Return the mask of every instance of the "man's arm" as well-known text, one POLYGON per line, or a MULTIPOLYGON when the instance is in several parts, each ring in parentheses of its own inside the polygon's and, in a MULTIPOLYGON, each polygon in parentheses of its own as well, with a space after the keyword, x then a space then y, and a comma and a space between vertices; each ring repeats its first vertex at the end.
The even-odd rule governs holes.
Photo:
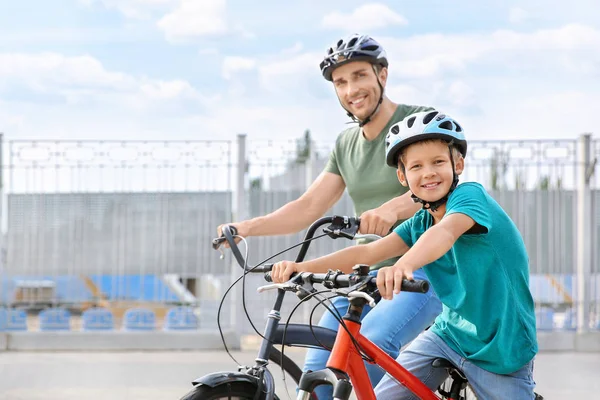
MULTIPOLYGON (((322 172, 301 197, 284 205, 275 211, 267 215, 232 224, 238 229, 238 234, 243 237, 252 236, 281 235, 295 233, 307 227, 313 222, 320 217, 339 200, 345 189, 345 184, 341 176, 330 172, 322 172)), ((221 235, 222 224, 218 229, 218 235, 221 235)))

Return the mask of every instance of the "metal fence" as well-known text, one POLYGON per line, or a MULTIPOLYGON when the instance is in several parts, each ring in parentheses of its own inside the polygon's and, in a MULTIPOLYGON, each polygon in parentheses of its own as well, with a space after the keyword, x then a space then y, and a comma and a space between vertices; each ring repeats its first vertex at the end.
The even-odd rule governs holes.
MULTIPOLYGON (((201 306, 206 326, 213 326, 218 300, 239 270, 227 252, 223 260, 209 245, 219 223, 263 215, 298 197, 322 170, 334 143, 250 140, 241 135, 237 141, 4 141, 2 152, 2 247, 3 251, 1 301, 8 306, 65 305, 74 309, 103 301, 103 305, 172 304, 190 303, 201 306), (53 290, 33 292, 31 286, 49 284, 53 290)), ((531 285, 540 315, 551 315, 541 323, 545 328, 588 329, 599 325, 600 285, 600 178, 593 174, 593 160, 600 158, 600 142, 583 135, 579 140, 471 141, 466 169, 461 181, 480 181, 511 216, 524 236, 531 262, 531 285)), ((291 235, 248 239, 250 264, 256 263, 300 241, 303 233, 291 235)), ((261 326, 274 298, 272 294, 256 295, 255 288, 263 282, 260 276, 248 276, 246 296, 250 317, 261 326)), ((249 324, 243 322, 239 290, 233 291, 225 324, 234 324, 243 332, 250 332, 249 324)), ((310 257, 326 254, 353 243, 325 238, 311 245, 310 257)), ((346 193, 328 214, 355 215, 349 198, 346 193)), ((293 320, 305 322, 311 308, 305 305, 293 320)), ((298 301, 290 294, 284 308, 289 310, 298 301)), ((294 253, 287 253, 277 259, 292 258, 294 253)))

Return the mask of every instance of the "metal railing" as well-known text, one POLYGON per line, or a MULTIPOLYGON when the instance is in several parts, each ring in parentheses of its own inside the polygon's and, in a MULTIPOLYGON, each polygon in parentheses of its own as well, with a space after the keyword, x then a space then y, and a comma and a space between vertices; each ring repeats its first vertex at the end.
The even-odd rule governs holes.
MULTIPOLYGON (((201 303, 205 315, 215 313, 216 301, 239 271, 226 251, 224 261, 209 245, 218 224, 265 214, 300 196, 322 170, 334 143, 317 144, 313 142, 249 140, 241 134, 236 141, 4 141, 2 151, 2 260, 0 298, 5 306, 62 305, 77 309, 92 304, 116 305, 201 303), (50 285, 52 290, 26 288, 37 285, 50 285)), ((462 181, 478 181, 484 185, 515 221, 525 239, 531 262, 532 289, 540 312, 550 310, 556 313, 549 326, 585 330, 598 326, 600 302, 600 178, 595 174, 593 160, 600 158, 600 141, 584 135, 575 140, 471 141, 462 181)), ((249 238, 249 259, 252 264, 300 241, 302 233, 280 237, 249 238)), ((248 279, 247 299, 253 320, 260 321, 273 302, 269 295, 256 295, 253 290, 263 279, 255 276, 248 279)), ((352 243, 325 239, 314 243, 309 256, 323 255, 352 243)), ((234 291, 228 321, 247 333, 249 326, 240 322, 239 291, 234 291)), ((347 195, 327 213, 354 215, 351 200, 347 195)), ((309 307, 305 307, 296 320, 305 320, 309 307)), ((288 295, 290 305, 296 300, 288 295)))

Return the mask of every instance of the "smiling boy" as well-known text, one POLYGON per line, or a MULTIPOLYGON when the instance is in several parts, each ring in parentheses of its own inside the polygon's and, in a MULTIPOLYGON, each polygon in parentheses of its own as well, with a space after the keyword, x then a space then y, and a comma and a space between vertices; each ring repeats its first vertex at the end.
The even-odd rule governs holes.
MULTIPOLYGON (((295 271, 322 272, 334 267, 349 273, 354 264, 370 264, 394 256, 403 255, 393 266, 381 268, 377 276, 378 287, 385 300, 399 294, 400 281, 404 278, 411 279, 416 270, 423 268, 433 288, 444 305, 432 328, 419 335, 398 357, 398 361, 434 391, 447 376, 447 370, 430 365, 435 358, 446 358, 464 373, 477 396, 483 399, 534 399, 533 360, 537 350, 534 305, 529 289, 529 267, 527 253, 520 233, 507 214, 479 183, 464 183, 458 186, 458 177, 464 169, 467 144, 462 127, 453 119, 437 111, 415 113, 391 127, 386 139, 386 163, 397 169, 398 180, 412 191, 414 201, 422 204, 423 209, 395 229, 395 233, 368 245, 352 247, 317 259, 298 264, 285 261, 275 265, 273 275, 283 282, 295 271)), ((411 399, 415 396, 387 375, 375 388, 377 399, 411 399)))

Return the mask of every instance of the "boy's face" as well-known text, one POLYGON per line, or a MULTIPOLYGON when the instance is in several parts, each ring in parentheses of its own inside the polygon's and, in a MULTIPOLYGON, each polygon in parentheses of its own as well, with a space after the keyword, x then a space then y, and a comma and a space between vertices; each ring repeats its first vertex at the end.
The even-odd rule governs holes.
MULTIPOLYGON (((405 186, 409 186, 415 196, 426 201, 432 202, 440 199, 448 193, 453 181, 453 173, 448 144, 442 141, 427 141, 413 144, 407 147, 402 158, 405 168, 405 174, 399 166, 397 172, 400 183, 405 186)), ((461 174, 464 168, 464 159, 461 157, 455 157, 455 170, 458 176, 461 174)))

